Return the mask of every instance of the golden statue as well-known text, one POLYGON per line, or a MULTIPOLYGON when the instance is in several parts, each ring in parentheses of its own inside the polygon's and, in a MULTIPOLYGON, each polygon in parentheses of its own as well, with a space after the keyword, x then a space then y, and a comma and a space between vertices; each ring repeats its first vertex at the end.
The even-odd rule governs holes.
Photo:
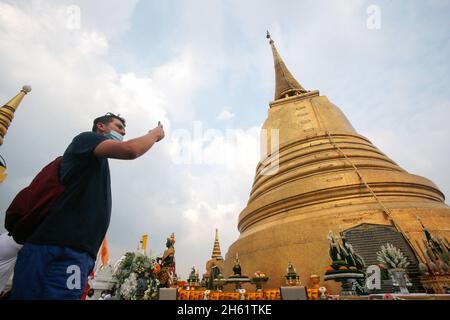
POLYGON ((172 285, 174 277, 176 277, 175 262, 174 256, 175 252, 174 246, 175 240, 174 232, 167 238, 166 245, 167 249, 163 253, 162 257, 156 259, 161 266, 161 270, 158 275, 160 282, 163 287, 168 287, 172 285))

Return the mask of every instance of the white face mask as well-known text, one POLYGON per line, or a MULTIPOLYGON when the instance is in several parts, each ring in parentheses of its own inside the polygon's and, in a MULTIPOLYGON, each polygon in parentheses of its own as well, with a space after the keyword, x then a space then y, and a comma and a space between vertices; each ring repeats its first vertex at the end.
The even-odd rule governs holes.
POLYGON ((113 130, 111 130, 110 133, 104 134, 107 138, 118 141, 123 141, 123 136, 115 131, 113 130))

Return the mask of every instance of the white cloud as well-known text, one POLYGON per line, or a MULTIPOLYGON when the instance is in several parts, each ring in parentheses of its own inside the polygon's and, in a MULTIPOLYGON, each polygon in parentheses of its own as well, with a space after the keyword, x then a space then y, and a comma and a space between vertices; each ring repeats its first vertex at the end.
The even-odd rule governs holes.
POLYGON ((225 106, 219 114, 218 113, 217 119, 223 121, 227 121, 233 119, 235 115, 232 111, 231 107, 227 106, 226 107, 225 106))

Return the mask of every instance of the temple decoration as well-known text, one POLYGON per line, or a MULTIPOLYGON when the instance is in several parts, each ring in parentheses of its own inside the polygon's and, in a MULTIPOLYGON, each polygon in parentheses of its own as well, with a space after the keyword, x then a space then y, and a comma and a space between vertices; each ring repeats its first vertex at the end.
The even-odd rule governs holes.
POLYGON ((407 287, 412 285, 407 276, 406 269, 410 263, 407 258, 400 249, 396 248, 393 244, 387 243, 386 246, 381 246, 381 250, 377 254, 377 259, 387 270, 392 279, 394 287, 398 289, 401 294, 409 294, 407 287))
POLYGON ((233 268, 233 276, 231 277, 240 277, 242 274, 240 262, 238 257, 238 253, 237 252, 233 268))
POLYGON ((289 286, 299 286, 300 284, 300 278, 295 268, 291 262, 289 262, 287 267, 286 276, 285 274, 286 281, 286 285, 289 286))
POLYGON ((258 271, 254 273, 254 275, 251 279, 251 283, 255 285, 256 287, 256 291, 258 292, 262 291, 263 284, 267 282, 269 279, 269 278, 265 273, 261 271, 258 271))
POLYGON ((419 221, 426 239, 422 239, 423 250, 419 242, 416 242, 421 252, 421 262, 419 266, 422 273, 421 282, 425 289, 429 292, 439 294, 450 293, 450 243, 446 238, 439 236, 433 237, 429 230, 424 225, 420 217, 418 217, 418 221, 419 221))
POLYGON ((251 280, 248 276, 242 275, 241 265, 239 260, 238 253, 236 253, 236 256, 234 262, 233 271, 233 275, 232 275, 227 279, 227 283, 234 283, 235 285, 235 290, 237 291, 241 289, 242 289, 242 283, 246 283, 251 282, 251 280))
POLYGON ((360 256, 354 251, 352 246, 347 242, 344 236, 341 237, 341 243, 339 243, 339 238, 333 235, 332 231, 329 231, 328 237, 327 237, 330 242, 329 249, 329 253, 332 263, 326 270, 324 280, 326 281, 333 280, 341 283, 342 287, 341 295, 356 295, 364 291, 362 283, 364 283, 365 275, 364 266, 364 262, 360 256))
MULTIPOLYGON (((4 139, 10 125, 14 117, 15 112, 19 106, 23 98, 27 93, 31 92, 31 86, 25 85, 19 93, 2 107, 0 107, 0 146, 3 145, 4 139)), ((6 172, 6 162, 0 154, 0 184, 5 180, 7 175, 6 172)))
POLYGON ((176 275, 175 262, 175 251, 174 247, 175 239, 174 232, 167 238, 166 245, 166 249, 163 253, 162 257, 156 259, 161 264, 161 270, 159 274, 159 279, 162 287, 168 287, 173 286, 173 279, 176 275))
POLYGON ((319 296, 320 300, 328 300, 328 289, 327 291, 326 287, 319 287, 319 296))
POLYGON ((195 269, 195 267, 192 267, 191 271, 187 280, 187 284, 189 288, 189 290, 195 290, 196 288, 200 287, 199 276, 198 272, 195 269))
POLYGON ((3 106, 0 109, 0 146, 4 143, 4 138, 11 123, 14 117, 14 114, 21 102, 23 98, 27 93, 31 92, 31 87, 27 85, 23 86, 22 90, 13 98, 3 106))
POLYGON ((145 255, 146 253, 146 249, 148 240, 148 236, 149 235, 145 234, 142 236, 142 240, 140 241, 142 253, 145 255))
POLYGON ((230 292, 226 292, 206 290, 190 290, 180 289, 177 296, 179 300, 244 300, 280 300, 280 290, 265 290, 257 292, 247 292, 244 290, 230 292))
POLYGON ((212 252, 211 259, 207 261, 206 266, 206 271, 203 275, 203 280, 205 287, 209 289, 213 289, 214 284, 213 283, 214 279, 216 279, 218 275, 222 273, 222 269, 223 259, 221 252, 219 240, 218 229, 216 229, 215 234, 215 239, 212 252))
POLYGON ((321 298, 321 294, 319 289, 320 287, 320 276, 316 275, 312 275, 311 274, 310 279, 311 286, 307 288, 308 299, 311 300, 320 300, 321 298))
POLYGON ((117 281, 119 298, 125 300, 154 300, 158 298, 160 283, 158 278, 159 268, 159 264, 154 260, 138 251, 136 252, 128 252, 115 264, 112 277, 117 281))
POLYGON ((222 273, 219 273, 212 281, 213 286, 214 290, 219 291, 217 292, 222 292, 225 284, 227 284, 227 280, 223 277, 222 273))

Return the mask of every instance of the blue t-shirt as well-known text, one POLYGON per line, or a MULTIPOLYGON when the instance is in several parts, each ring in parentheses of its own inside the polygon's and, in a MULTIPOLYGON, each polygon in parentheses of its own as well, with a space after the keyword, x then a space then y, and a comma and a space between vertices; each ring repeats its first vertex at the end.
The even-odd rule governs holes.
POLYGON ((100 143, 108 139, 104 135, 92 132, 84 132, 75 137, 64 154, 60 169, 60 181, 68 187, 58 198, 55 203, 49 211, 47 216, 27 241, 31 243, 40 244, 68 246, 80 250, 86 251, 95 259, 109 226, 111 213, 111 199, 110 176, 108 158, 97 158, 93 152, 100 143))

